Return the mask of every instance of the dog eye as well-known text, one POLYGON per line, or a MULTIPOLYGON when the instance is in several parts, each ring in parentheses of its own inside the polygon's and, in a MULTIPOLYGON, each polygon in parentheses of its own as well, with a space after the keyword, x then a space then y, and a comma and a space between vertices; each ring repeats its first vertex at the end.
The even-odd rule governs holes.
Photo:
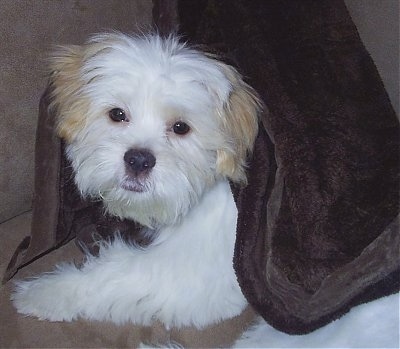
POLYGON ((180 121, 177 121, 173 126, 173 131, 174 133, 179 135, 183 135, 187 134, 190 130, 190 129, 189 125, 184 122, 180 121))
POLYGON ((110 110, 108 114, 111 120, 115 121, 116 122, 128 121, 127 117, 124 111, 125 110, 123 110, 119 108, 114 108, 110 110))

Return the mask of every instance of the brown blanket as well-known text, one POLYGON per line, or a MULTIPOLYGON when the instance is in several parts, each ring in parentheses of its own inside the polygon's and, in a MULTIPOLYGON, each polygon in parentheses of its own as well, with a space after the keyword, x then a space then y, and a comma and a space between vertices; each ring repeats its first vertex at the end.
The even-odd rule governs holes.
MULTIPOLYGON (((397 217, 399 210, 399 124, 373 63, 362 44, 342 0, 267 1, 263 0, 180 0, 177 8, 167 7, 164 11, 178 11, 181 31, 191 41, 208 46, 220 52, 244 74, 261 95, 268 109, 261 116, 261 127, 248 171, 249 185, 245 188, 234 188, 239 213, 234 265, 243 293, 255 310, 276 328, 289 333, 307 333, 339 317, 355 305, 399 291, 399 230, 397 217)), ((36 156, 35 204, 31 236, 26 238, 10 263, 6 279, 31 260, 75 237, 89 246, 93 231, 105 237, 118 230, 134 238, 136 228, 133 222, 119 222, 102 215, 100 203, 83 202, 76 192, 68 165, 63 156, 62 145, 52 132, 54 118, 47 111, 48 100, 45 93, 41 103, 36 156)), ((158 16, 171 23, 162 23, 163 29, 175 26, 176 15, 158 16)))

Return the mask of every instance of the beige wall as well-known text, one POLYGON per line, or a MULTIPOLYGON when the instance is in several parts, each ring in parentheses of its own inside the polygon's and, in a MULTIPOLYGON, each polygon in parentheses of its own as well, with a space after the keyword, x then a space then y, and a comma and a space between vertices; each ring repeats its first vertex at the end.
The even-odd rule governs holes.
POLYGON ((115 29, 127 32, 150 26, 152 4, 152 0, 0 0, 0 223, 31 208, 33 180, 35 130, 36 126, 39 98, 46 84, 46 79, 43 66, 45 58, 53 44, 70 43, 81 43, 89 34, 107 29, 115 29))
POLYGON ((398 116, 400 115, 399 106, 399 97, 400 93, 399 88, 399 34, 400 0, 345 0, 346 5, 356 25, 364 44, 373 58, 384 83, 387 91, 398 116))

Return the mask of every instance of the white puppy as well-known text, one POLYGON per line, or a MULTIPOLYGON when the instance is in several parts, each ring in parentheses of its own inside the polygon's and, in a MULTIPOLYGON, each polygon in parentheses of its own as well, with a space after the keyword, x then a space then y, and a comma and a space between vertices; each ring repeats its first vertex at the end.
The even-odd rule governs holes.
POLYGON ((83 196, 103 200, 106 213, 139 222, 153 239, 149 247, 142 249, 126 243, 117 238, 112 242, 102 244, 99 257, 88 256, 82 267, 63 265, 34 279, 18 283, 12 298, 18 312, 53 321, 70 321, 79 317, 98 320, 110 320, 117 323, 130 322, 147 325, 158 319, 168 327, 190 325, 201 327, 240 314, 247 304, 238 284, 232 264, 236 230, 237 211, 228 181, 245 184, 246 155, 251 151, 256 136, 260 103, 253 89, 246 84, 235 69, 181 43, 174 37, 163 39, 155 35, 132 37, 119 34, 104 34, 93 37, 86 45, 63 47, 52 58, 53 107, 57 108, 57 134, 65 140, 67 155, 73 166, 76 184, 83 196))

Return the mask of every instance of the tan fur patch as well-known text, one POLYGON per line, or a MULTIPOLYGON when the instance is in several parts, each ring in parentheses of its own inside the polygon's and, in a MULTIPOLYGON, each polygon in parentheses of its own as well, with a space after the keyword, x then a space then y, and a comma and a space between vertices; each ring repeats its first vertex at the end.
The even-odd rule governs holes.
POLYGON ((81 46, 72 45, 59 47, 53 55, 50 61, 51 78, 52 88, 52 102, 51 107, 56 108, 57 120, 57 135, 69 143, 74 140, 78 132, 84 128, 87 121, 90 104, 88 98, 83 94, 83 87, 91 82, 86 80, 81 71, 85 61, 108 49, 112 42, 105 42, 103 43, 94 43, 81 46))
POLYGON ((53 86, 51 107, 56 108, 57 120, 57 134, 66 141, 70 143, 76 138, 77 133, 85 127, 89 117, 89 112, 90 102, 83 92, 86 85, 91 83, 82 72, 82 68, 88 60, 110 49, 115 40, 121 40, 118 35, 112 34, 106 34, 101 42, 93 42, 80 46, 73 45, 67 46, 60 46, 54 53, 50 61, 51 82, 53 86))
POLYGON ((239 73, 233 68, 220 63, 222 70, 231 83, 233 89, 230 95, 229 99, 220 115, 222 120, 222 126, 232 143, 231 148, 221 149, 217 155, 217 171, 221 174, 228 176, 230 179, 236 182, 246 183, 246 176, 245 172, 246 160, 248 153, 252 151, 253 145, 258 132, 258 112, 260 111, 262 104, 256 92, 248 85, 243 81, 239 73))
POLYGON ((51 59, 50 66, 51 71, 52 101, 51 107, 55 108, 57 117, 56 123, 57 127, 57 134, 67 142, 72 142, 76 133, 84 127, 85 123, 85 114, 87 110, 88 103, 83 102, 80 96, 80 92, 84 83, 79 73, 83 63, 83 49, 79 46, 66 46, 64 47, 59 47, 51 59))
POLYGON ((73 109, 69 110, 68 113, 60 113, 57 123, 57 132, 58 136, 65 140, 67 143, 71 143, 74 139, 79 131, 83 129, 86 124, 86 120, 85 115, 87 114, 89 107, 89 102, 83 99, 80 103, 76 103, 73 107, 73 109))

